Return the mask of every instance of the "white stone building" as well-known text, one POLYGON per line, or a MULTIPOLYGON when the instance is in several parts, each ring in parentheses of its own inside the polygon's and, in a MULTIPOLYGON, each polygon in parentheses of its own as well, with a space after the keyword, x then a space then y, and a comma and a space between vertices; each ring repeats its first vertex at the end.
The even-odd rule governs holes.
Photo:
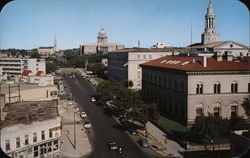
POLYGON ((177 120, 184 124, 188 125, 192 124, 197 116, 204 115, 206 116, 210 113, 214 115, 223 117, 224 118, 229 118, 232 116, 244 116, 244 110, 241 105, 244 99, 245 98, 250 96, 250 62, 237 62, 233 61, 233 56, 228 56, 225 60, 221 56, 209 57, 167 56, 141 64, 142 68, 142 90, 144 94, 144 98, 148 101, 158 103, 158 109, 162 115, 177 120))
POLYGON ((1 121, 1 148, 5 154, 13 158, 39 158, 43 157, 46 158, 50 158, 55 157, 59 155, 60 147, 60 133, 61 120, 58 114, 57 102, 53 101, 43 101, 41 102, 25 102, 6 104, 3 110, 2 115, 4 115, 1 121))
POLYGON ((134 48, 130 49, 126 49, 118 50, 111 52, 108 53, 108 76, 115 79, 120 80, 128 80, 133 82, 133 89, 140 89, 141 87, 141 68, 139 65, 145 62, 162 57, 168 55, 177 55, 181 52, 185 50, 186 49, 178 48, 168 48, 164 49, 150 48, 134 48))
POLYGON ((0 61, 0 67, 2 67, 2 74, 5 75, 12 76, 21 75, 21 73, 25 70, 30 70, 34 73, 36 74, 38 71, 42 71, 46 73, 46 63, 45 59, 29 58, 1 58, 0 61))
POLYGON ((86 44, 80 45, 80 53, 81 55, 86 54, 96 54, 97 52, 101 52, 105 53, 119 49, 123 49, 124 47, 124 45, 116 43, 108 43, 108 38, 104 29, 105 28, 101 28, 99 32, 98 33, 97 39, 97 43, 86 44))
POLYGON ((229 40, 227 41, 219 41, 219 35, 216 31, 216 17, 211 1, 210 1, 208 6, 206 15, 205 16, 205 30, 201 37, 201 43, 197 43, 187 46, 191 49, 201 51, 208 51, 212 53, 214 53, 218 52, 223 56, 227 56, 227 54, 231 54, 235 57, 244 56, 250 56, 249 50, 249 46, 244 45, 234 41, 229 40))
POLYGON ((39 54, 42 56, 43 56, 47 57, 55 54, 57 50, 57 47, 56 36, 54 40, 54 45, 52 46, 48 46, 40 47, 37 49, 39 54))

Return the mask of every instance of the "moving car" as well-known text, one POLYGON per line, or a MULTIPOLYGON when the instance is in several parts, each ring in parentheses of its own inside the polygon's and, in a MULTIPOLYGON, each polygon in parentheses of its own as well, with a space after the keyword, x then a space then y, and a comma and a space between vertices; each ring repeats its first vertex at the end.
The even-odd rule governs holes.
POLYGON ((85 112, 81 112, 80 116, 82 117, 80 118, 86 118, 87 116, 85 112))
POLYGON ((139 139, 138 142, 141 146, 146 148, 150 146, 147 139, 139 139))
POLYGON ((88 129, 92 127, 90 121, 85 121, 84 126, 84 128, 88 129))
POLYGON ((109 142, 107 145, 109 149, 113 150, 117 150, 118 148, 116 142, 109 142))

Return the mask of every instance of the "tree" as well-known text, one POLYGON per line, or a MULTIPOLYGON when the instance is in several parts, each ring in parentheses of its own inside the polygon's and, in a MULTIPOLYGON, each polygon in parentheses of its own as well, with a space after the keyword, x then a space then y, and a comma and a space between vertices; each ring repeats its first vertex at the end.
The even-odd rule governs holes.
POLYGON ((35 53, 32 53, 30 58, 36 58, 40 59, 41 57, 41 55, 37 52, 33 52, 35 53))
POLYGON ((55 72, 58 68, 56 63, 52 62, 46 62, 46 73, 50 73, 55 72))
POLYGON ((195 122, 195 123, 191 128, 191 137, 190 137, 192 140, 193 141, 204 144, 210 143, 211 141, 216 142, 222 137, 227 137, 227 136, 229 132, 229 122, 227 119, 223 119, 220 117, 210 115, 208 116, 202 116, 196 117, 195 122))
POLYGON ((249 119, 250 117, 250 99, 248 98, 244 98, 244 100, 242 104, 243 107, 245 111, 245 113, 248 117, 249 119))
POLYGON ((103 77, 104 76, 106 71, 107 71, 107 67, 100 63, 93 63, 89 65, 89 71, 90 69, 93 73, 94 74, 100 77, 103 77))

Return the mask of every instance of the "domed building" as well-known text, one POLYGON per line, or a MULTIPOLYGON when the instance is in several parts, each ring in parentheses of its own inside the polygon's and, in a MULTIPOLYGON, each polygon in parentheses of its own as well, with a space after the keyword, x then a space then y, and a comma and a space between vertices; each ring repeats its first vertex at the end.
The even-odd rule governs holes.
POLYGON ((124 45, 116 43, 108 43, 108 38, 104 29, 105 28, 100 28, 99 32, 98 33, 97 39, 97 43, 93 43, 80 45, 80 55, 87 54, 94 54, 98 52, 106 53, 112 51, 119 49, 123 49, 124 47, 124 45))

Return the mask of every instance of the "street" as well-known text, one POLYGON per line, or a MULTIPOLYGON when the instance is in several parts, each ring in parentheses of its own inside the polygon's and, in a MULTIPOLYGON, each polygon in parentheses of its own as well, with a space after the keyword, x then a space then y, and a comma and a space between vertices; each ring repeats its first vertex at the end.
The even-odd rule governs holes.
POLYGON ((68 86, 67 88, 70 90, 75 100, 78 104, 81 111, 85 111, 93 127, 89 131, 88 135, 93 150, 94 151, 85 157, 92 158, 114 158, 118 157, 129 158, 150 158, 161 157, 155 153, 149 148, 143 149, 145 148, 140 147, 138 143, 134 140, 135 136, 128 135, 124 130, 118 129, 113 127, 118 124, 112 117, 108 116, 104 113, 103 107, 97 106, 90 101, 90 95, 95 94, 95 92, 89 82, 79 75, 74 78, 64 77, 64 80, 68 86), (122 147, 124 153, 119 154, 115 151, 110 150, 107 146, 107 142, 115 141, 117 143, 118 147, 122 147))

